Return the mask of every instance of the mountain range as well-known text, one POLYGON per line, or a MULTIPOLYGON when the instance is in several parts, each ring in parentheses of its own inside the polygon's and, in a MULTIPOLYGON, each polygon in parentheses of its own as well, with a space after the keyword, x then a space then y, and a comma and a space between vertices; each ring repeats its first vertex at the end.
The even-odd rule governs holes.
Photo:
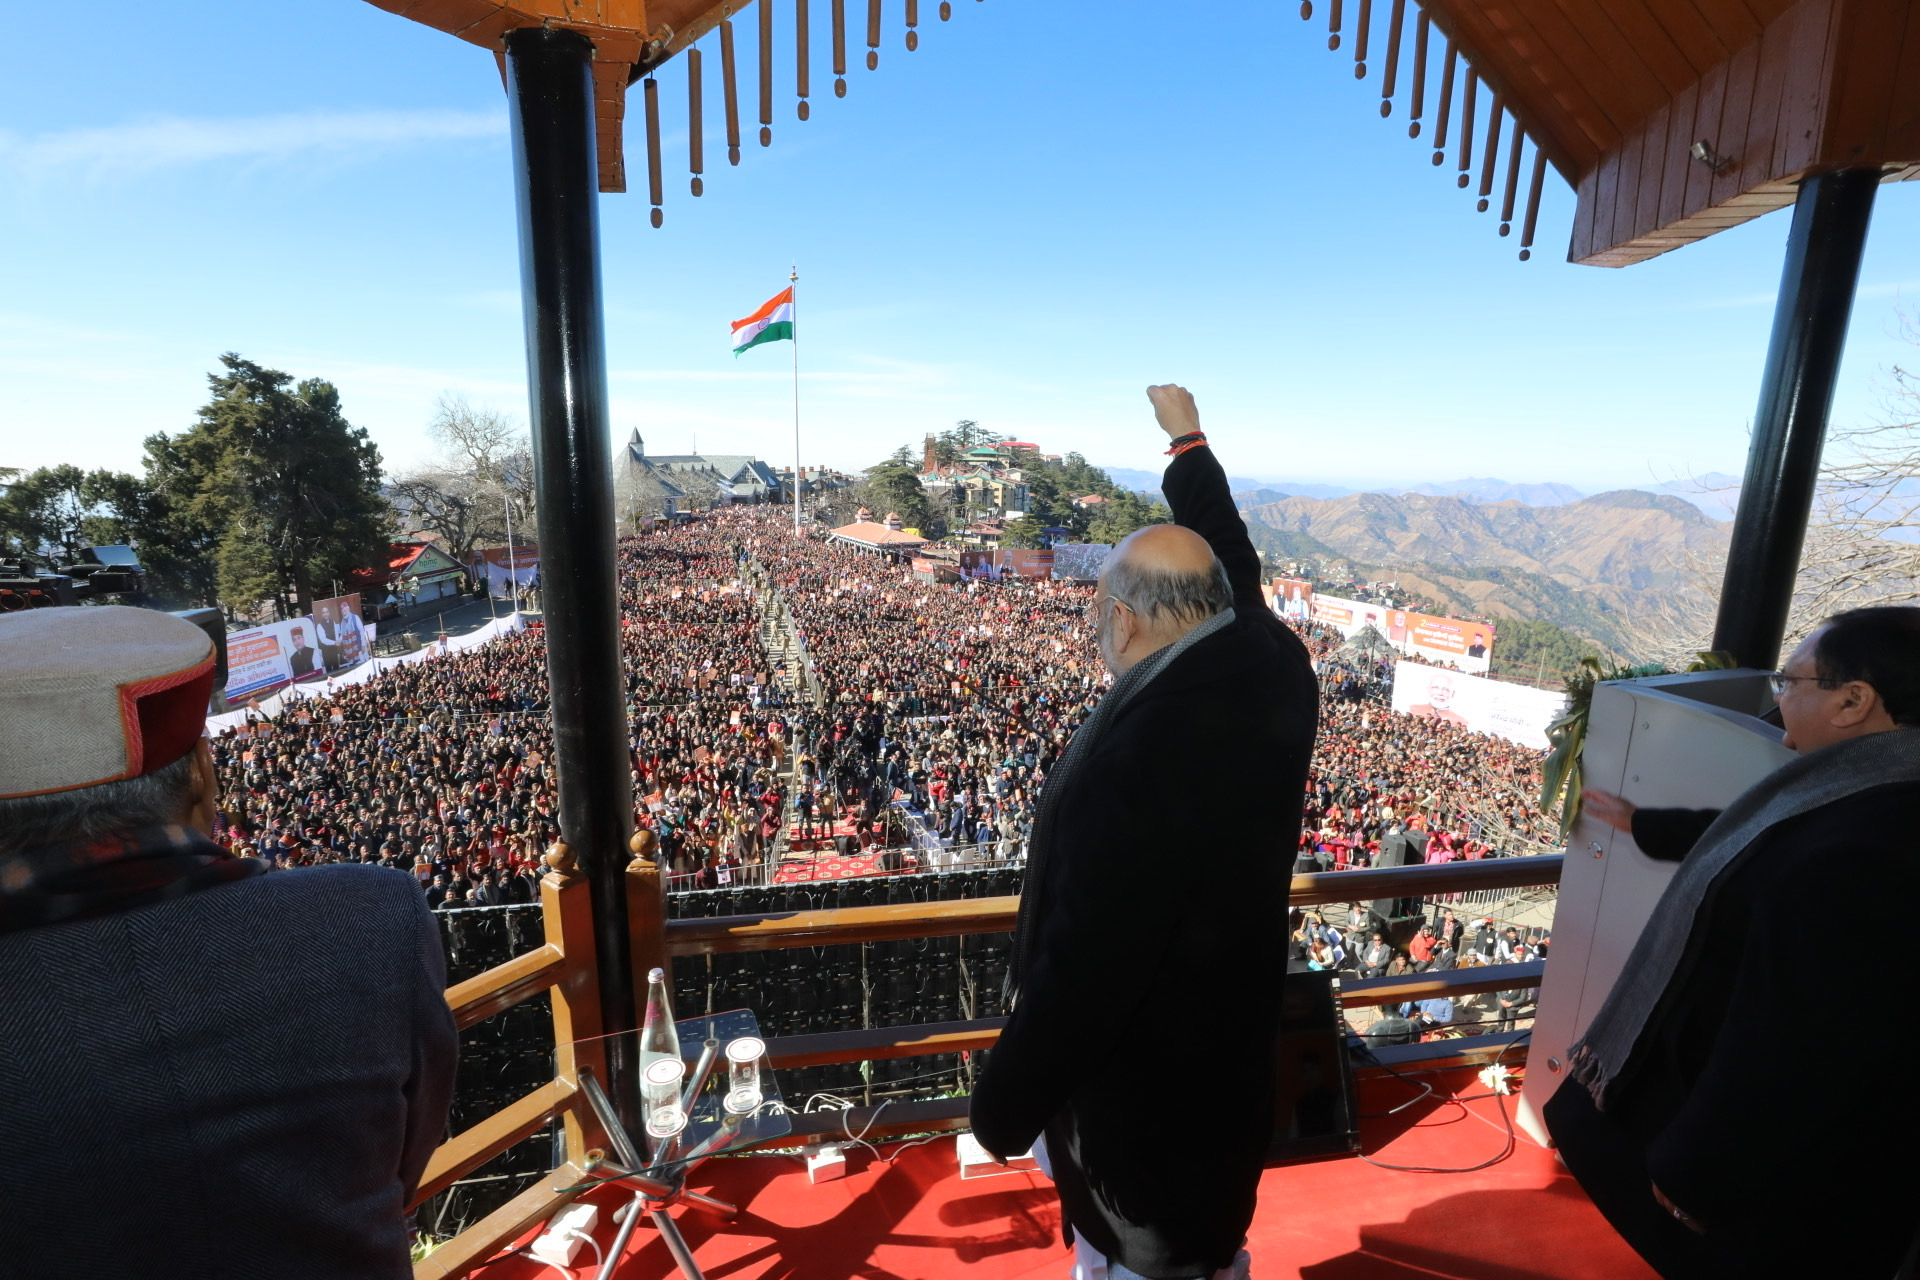
MULTIPOLYGON (((1664 619, 1691 616, 1707 608, 1709 566, 1725 551, 1740 478, 1711 472, 1690 481, 1588 494, 1561 482, 1519 483, 1484 477, 1376 489, 1229 476, 1235 500, 1260 551, 1281 560, 1308 559, 1325 569, 1341 561, 1362 580, 1387 580, 1453 614, 1544 620, 1621 654, 1644 652, 1664 619)), ((1108 467, 1111 478, 1158 499, 1158 474, 1108 467)))
POLYGON ((1703 572, 1726 548, 1730 527, 1675 496, 1621 489, 1549 506, 1529 506, 1520 502, 1478 503, 1451 496, 1361 493, 1326 499, 1292 496, 1270 501, 1248 501, 1258 494, 1238 495, 1250 532, 1261 551, 1283 558, 1310 557, 1325 566, 1342 559, 1363 578, 1391 580, 1451 612, 1545 620, 1622 653, 1634 650, 1655 617, 1667 616, 1702 592, 1703 572))
MULTIPOLYGON (((1341 498, 1360 493, 1399 495, 1451 496, 1482 504, 1516 502, 1535 507, 1564 505, 1592 495, 1563 482, 1517 483, 1490 477, 1475 477, 1405 486, 1361 486, 1230 476, 1229 485, 1236 493, 1271 494, 1265 501, 1276 501, 1283 497, 1341 498)), ((1637 491, 1681 497, 1717 520, 1730 520, 1741 478, 1716 471, 1688 479, 1632 488, 1637 491)), ((1116 483, 1158 497, 1159 473, 1130 468, 1107 467, 1106 472, 1116 483)))

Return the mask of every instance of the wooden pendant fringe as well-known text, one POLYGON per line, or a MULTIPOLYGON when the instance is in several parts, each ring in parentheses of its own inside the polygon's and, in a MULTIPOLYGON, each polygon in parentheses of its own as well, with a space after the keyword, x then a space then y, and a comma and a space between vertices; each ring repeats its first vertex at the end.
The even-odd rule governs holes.
POLYGON ((1538 209, 1542 191, 1546 165, 1546 156, 1536 142, 1534 164, 1523 224, 1521 248, 1518 255, 1521 261, 1529 260, 1537 223, 1538 209))
POLYGON ((647 157, 651 224, 658 229, 663 223, 663 190, 660 135, 660 118, 657 80, 649 75, 643 82, 647 157))
POLYGON ((1449 41, 1443 64, 1442 80, 1439 94, 1432 160, 1432 165, 1439 166, 1444 163, 1444 153, 1447 142, 1458 56, 1457 48, 1449 41))
POLYGON ((1503 94, 1496 90, 1489 115, 1486 136, 1483 148, 1482 168, 1478 191, 1477 212, 1488 212, 1498 158, 1498 151, 1505 107, 1503 94))
POLYGON ((905 23, 906 27, 905 42, 906 47, 909 52, 916 51, 918 46, 918 35, 916 30, 918 22, 918 0, 905 0, 905 23))
POLYGON ((720 25, 723 89, 729 164, 738 165, 740 161, 740 134, 734 32, 731 20, 723 20, 720 25))
POLYGON ((690 186, 692 195, 699 198, 703 193, 704 141, 702 59, 701 51, 696 47, 689 47, 686 52, 688 82, 689 161, 691 177, 690 186))
POLYGON ((1418 14, 1416 24, 1409 137, 1417 139, 1420 135, 1424 103, 1430 29, 1430 18, 1423 9, 1418 14))
POLYGON ((796 30, 796 70, 797 116, 802 121, 809 119, 810 109, 807 99, 810 91, 810 75, 809 71, 810 55, 810 30, 808 0, 795 0, 796 30))
POLYGON ((1469 183, 1472 160, 1473 140, 1479 83, 1478 72, 1469 64, 1462 102, 1462 115, 1458 149, 1459 153, 1457 186, 1464 189, 1469 183))
POLYGON ((845 0, 832 0, 832 46, 833 72, 835 76, 834 93, 837 98, 844 98, 846 93, 846 41, 845 0))
POLYGON ((879 55, 878 51, 881 39, 882 0, 868 0, 868 23, 867 36, 868 52, 866 58, 866 64, 869 71, 877 70, 879 55))
POLYGON ((771 128, 773 107, 773 0, 759 0, 758 12, 759 58, 759 100, 760 142, 763 147, 770 146, 772 134, 771 128))
POLYGON ((1525 135, 1517 116, 1513 122, 1508 148, 1507 169, 1499 230, 1502 237, 1510 235, 1518 183, 1520 160, 1525 135))
MULTIPOLYGON (((1439 34, 1446 41, 1433 124, 1431 164, 1445 166, 1449 144, 1455 148, 1456 185, 1463 190, 1474 184, 1476 143, 1480 148, 1476 206, 1479 213, 1489 211, 1503 158, 1506 164, 1499 228, 1500 236, 1511 235, 1526 130, 1520 118, 1509 108, 1504 91, 1490 82, 1485 85, 1489 99, 1483 139, 1476 138, 1482 82, 1480 72, 1443 30, 1439 34), (1457 108, 1455 102, 1456 82, 1464 68, 1465 77, 1457 108), (1457 113, 1458 133, 1449 131, 1457 113)), ((1427 84, 1434 23, 1420 0, 1412 0, 1414 21, 1408 137, 1419 139, 1426 124, 1427 84)), ((1392 0, 1387 22, 1379 111, 1382 118, 1391 117, 1401 84, 1401 64, 1409 0, 1392 0)), ((1373 0, 1359 0, 1351 35, 1355 78, 1365 79, 1372 44, 1373 0)), ((1545 158, 1537 143, 1519 258, 1529 260, 1545 169, 1545 158)), ((1327 0, 1328 49, 1340 49, 1346 0, 1327 0)), ((877 0, 870 0, 870 44, 877 44, 877 0)), ((1300 19, 1309 21, 1315 14, 1314 0, 1299 0, 1300 19)), ((917 0, 905 0, 910 37, 917 15, 917 0)))
POLYGON ((941 22, 946 22, 950 20, 952 11, 951 8, 950 0, 941 0, 938 9, 939 18, 941 22))
POLYGON ((1396 89, 1406 0, 1393 0, 1389 21, 1389 31, 1385 69, 1383 73, 1382 98, 1379 111, 1384 119, 1392 113, 1392 100, 1396 89))

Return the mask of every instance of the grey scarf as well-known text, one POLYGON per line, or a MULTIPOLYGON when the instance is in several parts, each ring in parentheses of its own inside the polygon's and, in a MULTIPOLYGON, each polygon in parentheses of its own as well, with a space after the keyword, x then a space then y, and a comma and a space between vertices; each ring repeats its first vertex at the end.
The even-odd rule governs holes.
POLYGON ((1671 948, 1665 940, 1688 937, 1746 851, 1763 832, 1785 821, 1843 799, 1885 785, 1920 781, 1920 729, 1901 729, 1848 740, 1788 762, 1736 798, 1711 825, 1679 867, 1649 919, 1628 962, 1583 1038, 1571 1051, 1570 1076, 1588 1088, 1598 1106, 1604 1108, 1606 1090, 1627 1063, 1655 1009, 1679 977, 1686 947, 1671 948))
POLYGON ((1032 936, 1040 914, 1046 862, 1054 843, 1055 813, 1077 770, 1119 714, 1159 673, 1195 644, 1229 625, 1237 617, 1230 607, 1195 627, 1179 640, 1143 658, 1117 680, 1074 735, 1066 750, 1048 773, 1040 795, 1029 846, 1023 890, 1005 983, 1006 1008, 1011 1009, 1018 995, 1032 936))

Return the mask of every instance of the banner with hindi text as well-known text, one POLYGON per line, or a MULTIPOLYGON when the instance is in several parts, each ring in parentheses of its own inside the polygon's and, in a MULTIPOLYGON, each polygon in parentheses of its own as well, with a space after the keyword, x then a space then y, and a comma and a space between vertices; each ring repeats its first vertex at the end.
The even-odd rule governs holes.
POLYGON ((1549 745, 1546 730, 1566 705, 1566 695, 1406 661, 1395 663, 1391 697, 1392 710, 1415 716, 1440 720, 1480 733, 1501 737, 1532 749, 1546 750, 1549 745))
POLYGON ((1483 673, 1489 669, 1496 633, 1494 625, 1390 608, 1383 604, 1344 599, 1308 592, 1310 620, 1334 627, 1348 637, 1370 625, 1400 652, 1434 661, 1450 663, 1468 672, 1483 673))

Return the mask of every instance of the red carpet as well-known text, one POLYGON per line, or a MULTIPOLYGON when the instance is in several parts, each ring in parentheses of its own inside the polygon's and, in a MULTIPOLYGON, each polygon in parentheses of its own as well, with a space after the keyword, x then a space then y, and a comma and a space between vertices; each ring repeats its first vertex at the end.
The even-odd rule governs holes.
MULTIPOLYGON (((879 865, 879 853, 847 855, 823 854, 784 862, 776 872, 772 883, 781 884, 888 874, 879 865)), ((907 866, 912 867, 910 858, 907 866)))
MULTIPOLYGON (((673 1211, 709 1280, 944 1280, 1067 1276, 1069 1251, 1060 1244, 1058 1206, 1044 1177, 1024 1172, 960 1181, 951 1136, 914 1147, 882 1146, 892 1164, 855 1149, 847 1178, 813 1187, 796 1157, 765 1156, 715 1160, 698 1169, 691 1186, 742 1206, 736 1221, 684 1207, 673 1211)), ((1611 1231, 1553 1157, 1521 1135, 1510 1157, 1472 1174, 1419 1174, 1384 1170, 1356 1158, 1268 1171, 1249 1242, 1257 1280, 1654 1280, 1654 1274, 1611 1231)), ((1453 1167, 1476 1164, 1498 1153, 1506 1141, 1494 1103, 1486 1100, 1457 1105, 1428 1102, 1366 1132, 1368 1155, 1390 1163, 1453 1167)), ((636 1232, 617 1280, 664 1280, 678 1274, 663 1244, 644 1224, 636 1232)), ((489 1266, 486 1280, 528 1280, 554 1272, 522 1257, 489 1266)), ((1363 1108, 1382 1111, 1406 1098, 1405 1087, 1390 1081, 1363 1094, 1363 1108)), ((623 1196, 594 1193, 606 1209, 596 1236, 605 1248, 614 1234, 608 1213, 623 1196)), ((590 1251, 582 1251, 575 1275, 593 1276, 590 1251)))

